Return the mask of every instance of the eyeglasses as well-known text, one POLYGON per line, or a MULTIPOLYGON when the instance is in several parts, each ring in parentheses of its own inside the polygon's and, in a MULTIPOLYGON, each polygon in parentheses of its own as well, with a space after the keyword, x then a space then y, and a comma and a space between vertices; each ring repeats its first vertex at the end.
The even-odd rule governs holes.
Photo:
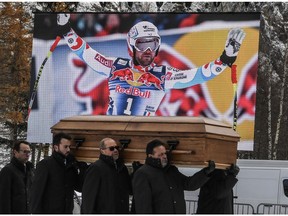
POLYGON ((19 150, 19 152, 23 152, 25 154, 31 154, 31 151, 29 150, 19 150))
POLYGON ((105 149, 110 149, 108 150, 113 151, 116 150, 114 149, 119 150, 119 146, 109 146, 111 147, 102 148, 105 149))
POLYGON ((148 49, 150 49, 152 51, 156 51, 159 47, 159 39, 156 37, 143 37, 145 38, 140 38, 136 40, 135 47, 136 50, 139 51, 143 52, 147 50, 148 49))

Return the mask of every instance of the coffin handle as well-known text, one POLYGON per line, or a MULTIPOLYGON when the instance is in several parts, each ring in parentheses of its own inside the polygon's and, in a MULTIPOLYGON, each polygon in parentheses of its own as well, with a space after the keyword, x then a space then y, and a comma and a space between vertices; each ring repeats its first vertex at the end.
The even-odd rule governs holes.
POLYGON ((131 141, 131 139, 120 139, 119 141, 121 145, 121 150, 125 150, 123 149, 127 148, 131 141))
POLYGON ((176 149, 176 147, 179 143, 179 141, 177 140, 168 140, 167 143, 169 147, 169 153, 176 149))
POLYGON ((81 145, 85 142, 85 138, 74 138, 74 140, 76 148, 77 149, 81 146, 83 146, 81 145))

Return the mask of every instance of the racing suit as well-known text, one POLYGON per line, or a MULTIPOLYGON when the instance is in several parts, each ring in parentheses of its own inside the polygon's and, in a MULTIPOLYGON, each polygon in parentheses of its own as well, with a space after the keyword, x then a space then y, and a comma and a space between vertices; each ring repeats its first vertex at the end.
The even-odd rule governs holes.
POLYGON ((109 90, 109 103, 107 111, 107 115, 123 115, 146 116, 154 116, 166 92, 172 89, 181 89, 185 88, 208 81, 222 73, 227 66, 218 59, 215 60, 200 67, 186 70, 180 70, 169 66, 157 65, 153 62, 150 66, 143 67, 139 65, 134 65, 132 60, 123 58, 107 57, 98 52, 92 48, 80 37, 71 29, 68 33, 64 35, 64 39, 72 51, 78 55, 88 65, 95 71, 100 74, 107 77, 109 90))

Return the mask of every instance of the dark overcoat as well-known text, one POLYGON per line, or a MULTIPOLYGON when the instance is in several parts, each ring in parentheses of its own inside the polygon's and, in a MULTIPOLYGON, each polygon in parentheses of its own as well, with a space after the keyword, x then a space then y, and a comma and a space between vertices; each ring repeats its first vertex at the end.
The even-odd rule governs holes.
POLYGON ((74 157, 70 156, 66 158, 66 164, 65 161, 65 157, 61 154, 53 151, 52 155, 42 160, 37 164, 34 181, 32 188, 31 195, 31 203, 32 213, 43 214, 71 214, 73 210, 74 206, 73 195, 74 197, 74 190, 81 191, 81 185, 76 164, 74 157))
POLYGON ((34 175, 34 171, 33 164, 29 160, 26 164, 26 168, 25 169, 24 164, 19 161, 14 157, 13 157, 10 163, 3 168, 0 173, 0 214, 13 214, 30 213, 29 196, 30 191, 33 180, 34 175))
POLYGON ((210 180, 206 184, 202 186, 200 190, 198 203, 197 214, 234 214, 233 205, 233 188, 238 181, 236 177, 232 175, 227 175, 224 170, 215 170, 212 174, 210 180))
POLYGON ((132 188, 130 176, 126 167, 121 159, 116 160, 116 165, 112 157, 101 154, 98 160, 89 167, 86 174, 83 186, 82 195, 82 200, 81 213, 88 214, 107 214, 129 214, 129 196, 132 192, 132 188))
POLYGON ((144 165, 135 172, 132 182, 133 184, 133 190, 135 205, 135 210, 137 214, 151 214, 149 213, 158 214, 186 214, 186 205, 184 197, 184 190, 195 190, 201 187, 209 178, 205 173, 203 169, 192 176, 186 176, 180 172, 176 166, 172 165, 168 165, 164 168, 162 168, 161 163, 159 159, 155 159, 151 157, 147 157, 144 165))

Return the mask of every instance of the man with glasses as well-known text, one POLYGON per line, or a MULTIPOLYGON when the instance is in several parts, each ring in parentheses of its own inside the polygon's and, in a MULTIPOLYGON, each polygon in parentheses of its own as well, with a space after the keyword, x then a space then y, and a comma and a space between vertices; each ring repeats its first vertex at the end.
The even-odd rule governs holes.
POLYGON ((192 176, 186 176, 180 172, 176 166, 170 164, 164 143, 157 139, 147 143, 146 152, 147 157, 144 165, 139 168, 135 173, 132 181, 133 185, 133 190, 135 209, 136 214, 186 214, 186 206, 184 196, 184 190, 196 190, 206 183, 209 179, 211 174, 215 169, 215 164, 213 161, 209 161, 209 165, 196 173, 192 176))
POLYGON ((29 160, 31 152, 30 145, 27 141, 18 141, 14 144, 13 151, 13 157, 10 163, 5 166, 0 172, 0 198, 1 202, 0 207, 0 214, 27 214, 31 213, 30 209, 29 200, 29 196, 32 183, 33 182, 34 172, 33 164, 29 160))
POLYGON ((81 213, 88 214, 129 214, 129 196, 132 192, 131 180, 129 175, 128 170, 123 161, 119 156, 119 147, 115 141, 110 138, 105 138, 100 141, 99 145, 100 153, 99 158, 95 163, 91 164, 87 171, 84 182, 82 192, 82 200, 81 213))
POLYGON ((37 164, 34 181, 31 193, 31 203, 32 213, 43 214, 70 214, 73 212, 74 204, 73 198, 74 194, 74 190, 81 192, 82 186, 82 179, 85 171, 85 167, 80 165, 70 153, 71 140, 72 140, 71 136, 65 133, 59 133, 53 136, 53 150, 52 155, 42 160, 37 164))
POLYGON ((89 65, 95 71, 101 75, 107 77, 109 90, 109 102, 106 114, 113 115, 154 116, 166 92, 172 89, 182 89, 203 83, 214 78, 222 73, 228 66, 231 67, 237 56, 246 33, 240 28, 231 29, 228 34, 223 53, 219 58, 200 67, 186 70, 180 70, 170 66, 156 65, 154 60, 158 53, 161 43, 161 39, 156 26, 151 23, 146 21, 142 21, 133 26, 127 34, 127 40, 128 52, 132 59, 111 57, 107 57, 92 48, 80 37, 71 28, 69 22, 70 14, 57 14, 57 23, 60 28, 60 33, 64 38, 70 49, 89 65))

